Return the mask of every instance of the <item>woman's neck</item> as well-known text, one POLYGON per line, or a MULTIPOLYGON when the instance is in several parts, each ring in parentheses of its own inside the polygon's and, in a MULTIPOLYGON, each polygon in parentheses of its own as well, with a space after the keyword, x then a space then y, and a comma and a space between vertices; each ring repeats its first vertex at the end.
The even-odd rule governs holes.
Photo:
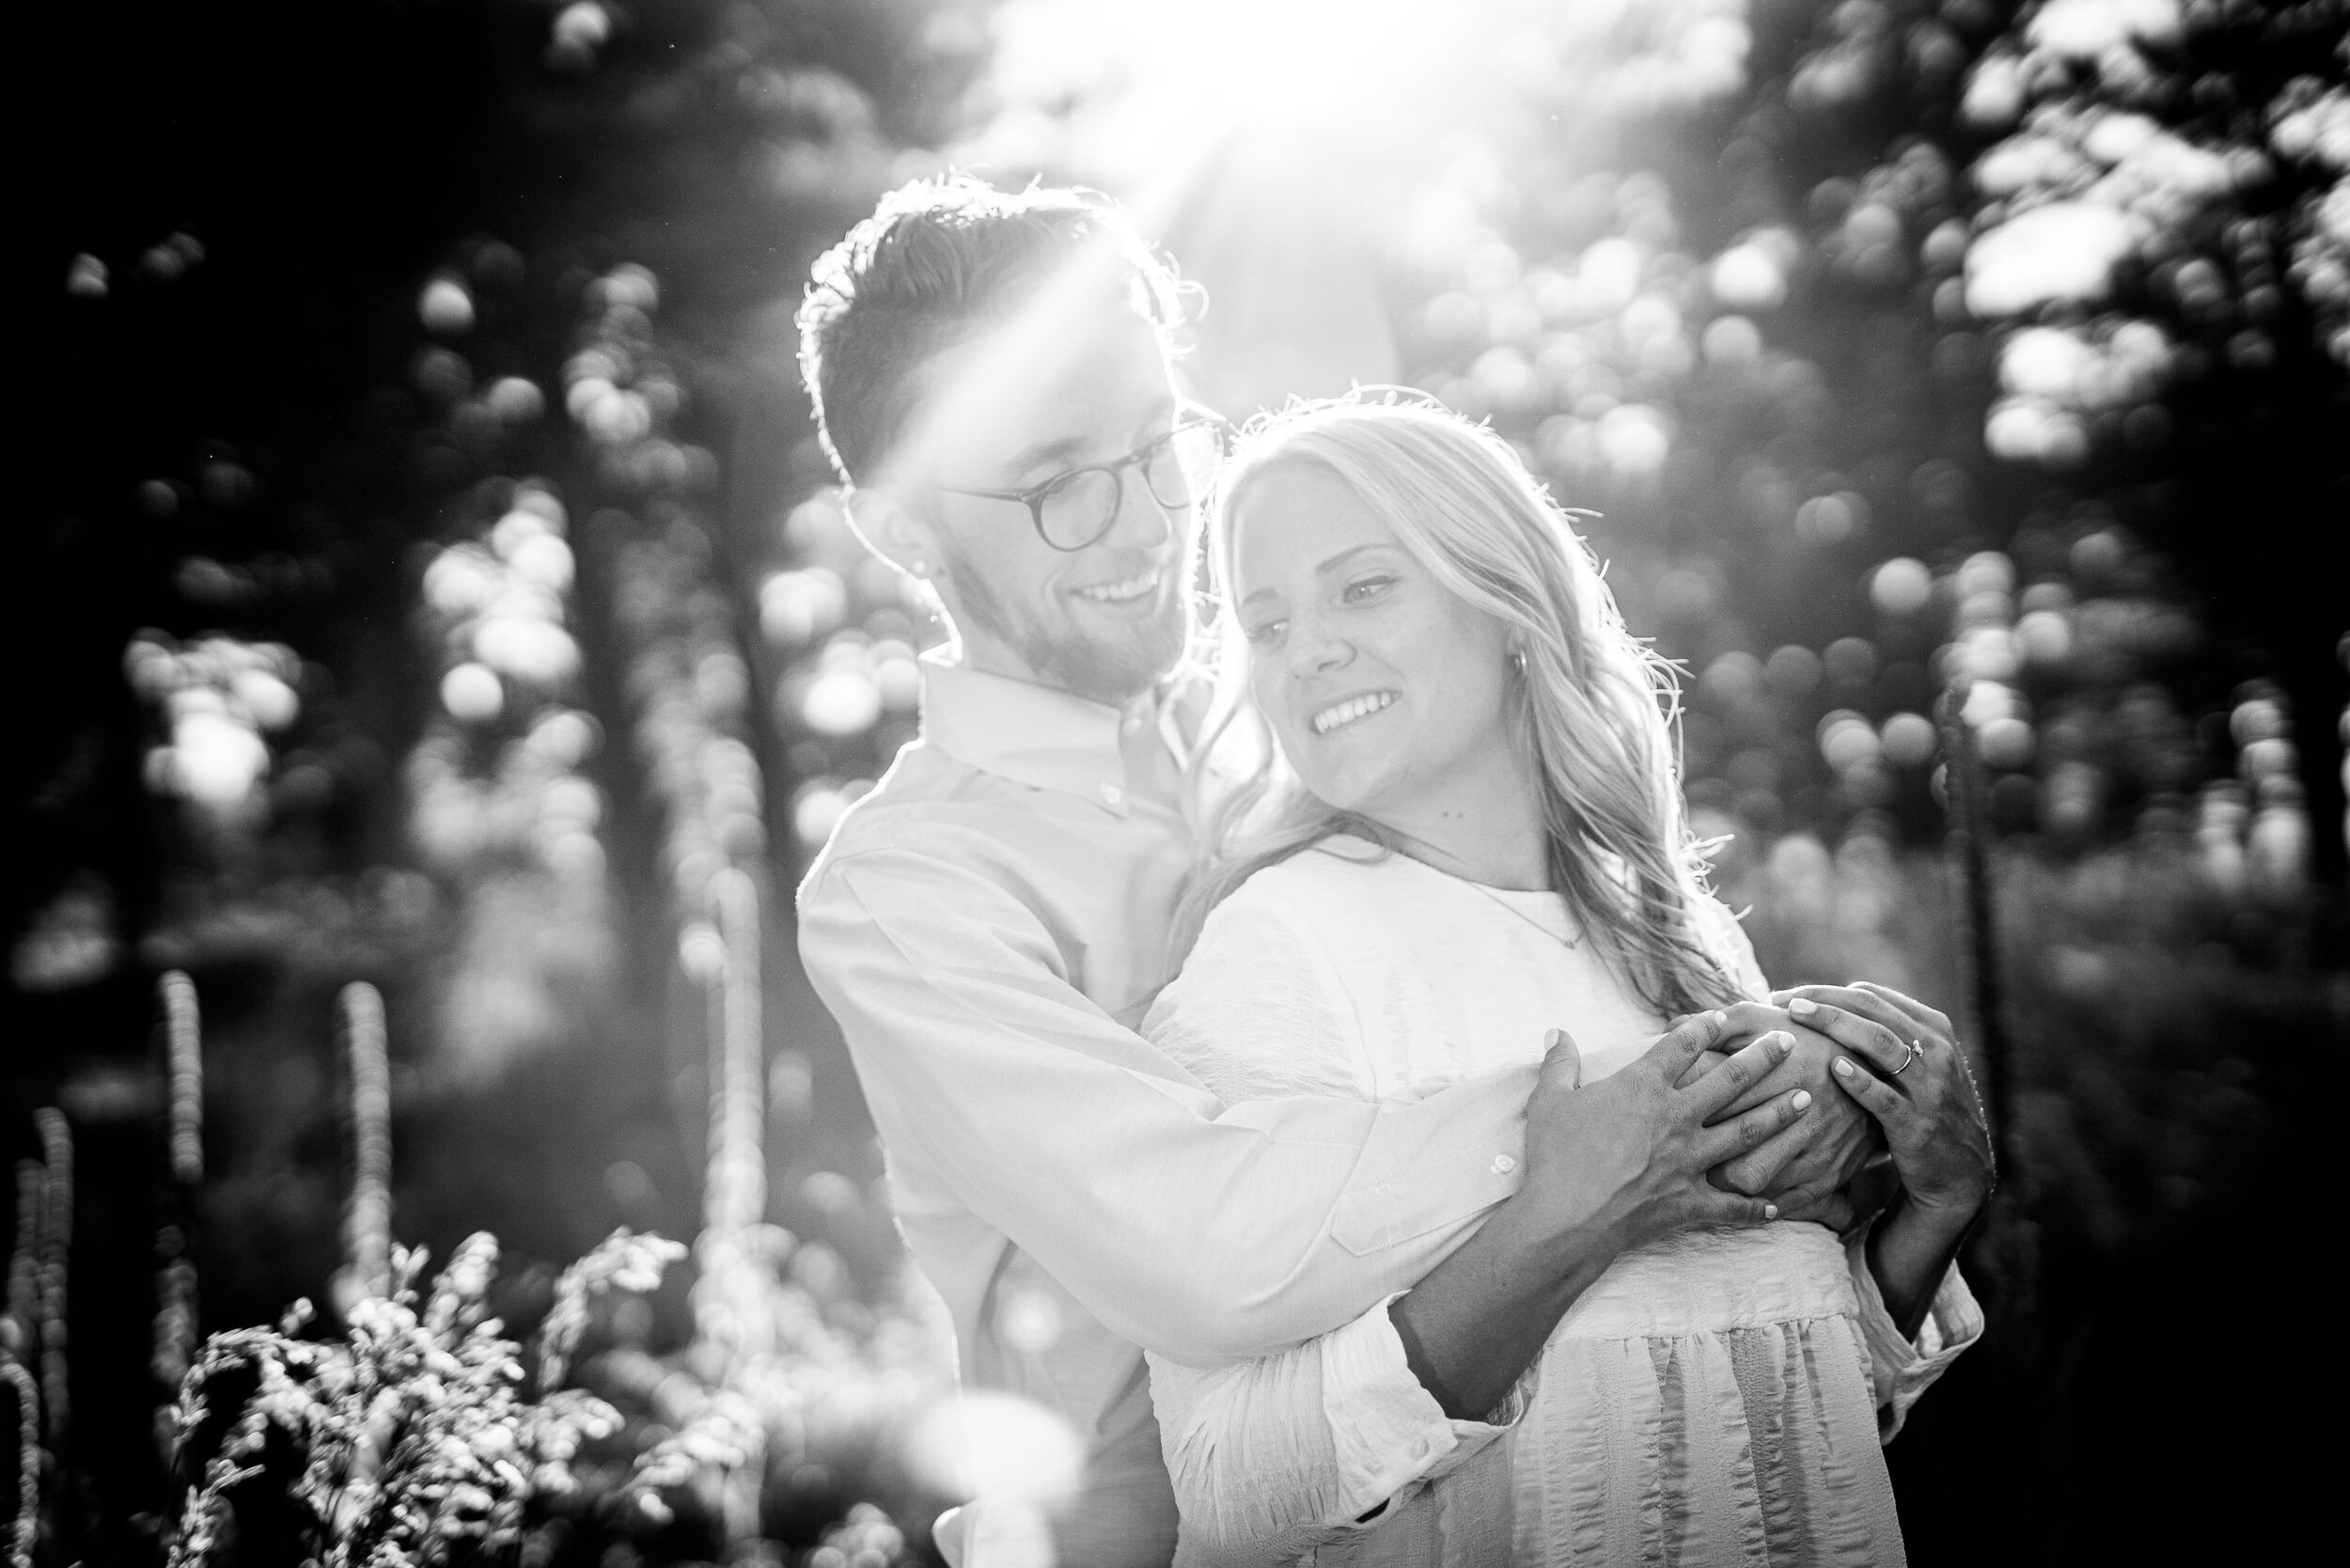
POLYGON ((1442 788, 1366 814, 1398 839, 1405 853, 1438 870, 1466 880, 1506 889, 1546 890, 1552 886, 1548 838, 1531 770, 1512 754, 1510 766, 1457 770, 1442 788))

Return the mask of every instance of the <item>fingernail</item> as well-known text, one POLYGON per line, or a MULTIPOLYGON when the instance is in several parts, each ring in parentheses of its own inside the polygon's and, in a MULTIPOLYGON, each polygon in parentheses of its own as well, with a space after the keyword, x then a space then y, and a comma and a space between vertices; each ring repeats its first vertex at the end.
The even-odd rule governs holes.
POLYGON ((1775 1220, 1778 1216, 1779 1212, 1778 1206, 1772 1203, 1765 1203, 1763 1210, 1765 1220, 1775 1220))
POLYGON ((1812 1098, 1809 1091, 1798 1090, 1792 1098, 1792 1103, 1794 1109, 1799 1112, 1807 1108, 1811 1102, 1812 1098))
POLYGON ((1543 1038, 1544 1046, 1546 1051, 1557 1047, 1563 1037, 1563 1030, 1554 1027, 1547 1030, 1543 1038))
POLYGON ((1776 1037, 1774 1049, 1776 1054, 1783 1058, 1791 1052, 1795 1043, 1793 1035, 1783 1031, 1774 1031, 1776 1037))
POLYGON ((1726 1026, 1728 1021, 1726 1012, 1718 1010, 1707 1012, 1705 1022, 1712 1027, 1717 1029, 1726 1026))
POLYGON ((1794 1016, 1808 1016, 1817 1011, 1817 1004, 1807 998, 1799 996, 1791 999, 1787 1005, 1788 1011, 1794 1016))
POLYGON ((1852 1062, 1845 1058, 1838 1058, 1833 1065, 1833 1070, 1839 1075, 1844 1077, 1850 1077, 1855 1070, 1852 1062))

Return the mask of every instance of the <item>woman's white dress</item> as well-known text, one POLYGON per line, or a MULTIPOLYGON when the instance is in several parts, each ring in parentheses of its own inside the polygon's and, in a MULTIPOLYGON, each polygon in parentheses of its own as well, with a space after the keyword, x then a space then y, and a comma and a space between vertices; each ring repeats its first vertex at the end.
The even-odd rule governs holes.
MULTIPOLYGON (((1256 1362, 1203 1372, 1152 1358, 1153 1395, 1184 1521, 1182 1562, 1900 1564, 1904 1557, 1881 1448, 1911 1403, 1980 1329, 1980 1316, 1953 1268, 1915 1341, 1894 1329, 1853 1244, 1812 1223, 1690 1232, 1623 1255, 1567 1312, 1504 1417, 1498 1440, 1466 1442, 1425 1481, 1399 1491, 1374 1529, 1331 1524, 1330 1510, 1349 1506, 1340 1417, 1316 1407, 1342 1336, 1256 1362)), ((1543 1055, 1544 1031, 1561 1026, 1578 1042, 1588 1085, 1648 1050, 1664 1025, 1615 979, 1556 895, 1491 889, 1344 837, 1259 873, 1218 907, 1143 1029, 1229 1104, 1304 1094, 1409 1100, 1543 1055)), ((1737 921, 1708 900, 1708 938, 1751 995, 1768 990, 1737 921)))

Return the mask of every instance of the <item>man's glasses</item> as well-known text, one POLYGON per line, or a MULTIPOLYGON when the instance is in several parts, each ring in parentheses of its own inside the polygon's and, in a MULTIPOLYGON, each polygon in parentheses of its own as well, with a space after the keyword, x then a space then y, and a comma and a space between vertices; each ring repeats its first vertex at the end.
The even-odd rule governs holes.
POLYGON ((1115 524, 1121 507, 1126 470, 1137 470, 1152 498, 1171 513, 1191 507, 1231 442, 1231 427, 1220 417, 1204 411, 1186 415, 1172 430, 1114 462, 1070 468, 1021 492, 938 486, 947 493, 1021 503, 1028 509, 1035 527, 1047 544, 1065 553, 1085 550, 1100 541, 1115 524))

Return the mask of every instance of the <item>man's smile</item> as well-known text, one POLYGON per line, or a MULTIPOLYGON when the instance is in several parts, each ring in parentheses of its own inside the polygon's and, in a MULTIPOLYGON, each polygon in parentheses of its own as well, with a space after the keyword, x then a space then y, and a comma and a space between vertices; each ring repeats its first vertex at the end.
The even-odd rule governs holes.
POLYGON ((1152 594, 1160 585, 1162 574, 1159 567, 1152 565, 1133 575, 1110 582, 1075 588, 1076 595, 1094 603, 1112 605, 1128 604, 1152 594))

